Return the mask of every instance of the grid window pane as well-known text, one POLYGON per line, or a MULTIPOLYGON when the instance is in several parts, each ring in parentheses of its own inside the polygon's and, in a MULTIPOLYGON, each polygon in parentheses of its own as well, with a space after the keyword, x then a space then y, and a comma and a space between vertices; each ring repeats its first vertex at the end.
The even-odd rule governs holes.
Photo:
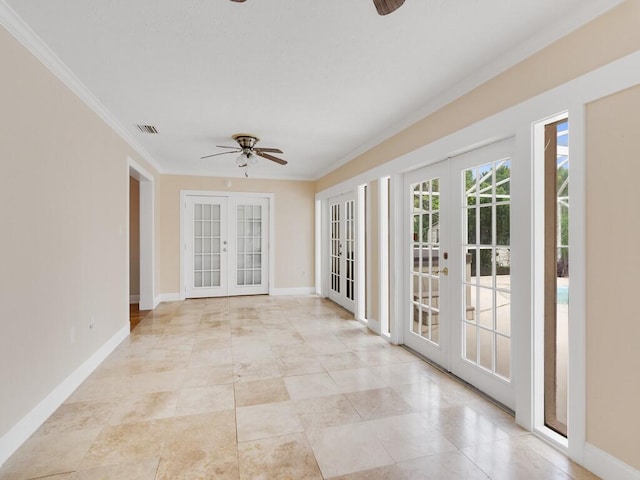
POLYGON ((510 196, 511 192, 510 173, 511 162, 509 158, 463 170, 461 179, 464 196, 461 212, 464 226, 462 237, 463 276, 462 285, 463 306, 460 320, 463 324, 463 358, 488 370, 505 379, 510 379, 510 341, 511 323, 510 300, 510 263, 511 259, 510 240, 510 196))

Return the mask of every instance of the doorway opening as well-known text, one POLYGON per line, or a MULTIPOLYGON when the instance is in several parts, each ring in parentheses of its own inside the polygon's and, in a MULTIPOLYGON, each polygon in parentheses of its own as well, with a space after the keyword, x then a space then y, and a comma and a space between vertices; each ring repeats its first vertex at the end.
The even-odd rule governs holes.
POLYGON ((512 246, 511 241, 511 200, 514 190, 511 179, 514 139, 507 139, 407 173, 404 180, 405 227, 405 286, 404 343, 408 346, 511 409, 515 410, 515 398, 512 349, 511 295, 514 283, 511 273, 512 246))
POLYGON ((228 193, 181 191, 181 299, 192 298, 268 294, 271 286, 272 218, 271 210, 273 203, 272 194, 228 193))
POLYGON ((128 197, 130 221, 129 220, 130 238, 129 253, 130 273, 129 282, 134 282, 134 285, 130 286, 130 303, 136 299, 140 310, 144 311, 153 309, 156 304, 154 294, 154 191, 153 176, 142 167, 132 160, 128 159, 129 170, 128 175, 129 188, 128 197), (134 245, 131 236, 137 234, 137 240, 134 245), (131 226, 132 220, 136 225, 131 226), (137 289, 137 295, 133 292, 137 289), (136 232, 131 231, 135 228, 136 232))
POLYGON ((356 250, 357 246, 356 237, 356 199, 354 193, 348 193, 329 199, 328 203, 329 217, 329 285, 328 298, 355 314, 356 290, 356 250))

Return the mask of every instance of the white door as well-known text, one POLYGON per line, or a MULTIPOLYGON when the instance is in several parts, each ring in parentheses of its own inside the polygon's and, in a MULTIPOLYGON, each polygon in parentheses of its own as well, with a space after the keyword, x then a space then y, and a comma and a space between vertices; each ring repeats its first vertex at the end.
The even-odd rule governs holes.
POLYGON ((329 298, 353 313, 355 309, 355 272, 356 266, 355 262, 356 244, 355 233, 356 223, 355 214, 356 210, 355 203, 355 196, 351 194, 344 194, 329 200, 329 268, 329 298))
POLYGON ((240 198, 229 200, 229 230, 234 229, 235 233, 230 235, 229 248, 229 295, 251 295, 268 293, 268 258, 267 253, 269 233, 269 198, 240 198))
POLYGON ((185 241, 185 298, 214 297, 218 296, 267 294, 269 291, 268 278, 269 199, 262 197, 232 197, 197 195, 187 195, 185 199, 185 219, 184 223, 185 241))
POLYGON ((186 200, 185 245, 186 256, 185 283, 187 298, 226 296, 228 291, 228 220, 227 216, 228 204, 226 197, 188 196, 186 200))
POLYGON ((510 213, 512 141, 503 141, 405 175, 405 197, 409 203, 410 212, 406 217, 406 277, 405 289, 407 293, 404 338, 406 344, 509 407, 515 408, 515 395, 513 387, 511 349, 510 213))

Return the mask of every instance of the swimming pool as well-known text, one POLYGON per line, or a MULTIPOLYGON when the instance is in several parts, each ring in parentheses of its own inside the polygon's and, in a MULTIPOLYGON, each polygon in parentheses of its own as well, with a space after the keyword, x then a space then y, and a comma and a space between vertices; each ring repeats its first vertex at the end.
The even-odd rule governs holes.
POLYGON ((556 298, 557 304, 567 305, 569 302, 569 286, 567 285, 558 285, 557 288, 557 296, 556 298))

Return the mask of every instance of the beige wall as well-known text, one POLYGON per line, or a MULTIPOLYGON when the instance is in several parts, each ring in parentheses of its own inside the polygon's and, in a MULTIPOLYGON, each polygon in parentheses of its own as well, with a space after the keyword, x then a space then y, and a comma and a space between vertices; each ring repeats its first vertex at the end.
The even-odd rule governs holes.
POLYGON ((318 192, 446 136, 463 128, 619 58, 640 49, 640 0, 630 0, 556 42, 437 111, 397 134, 320 179, 317 183, 318 192))
POLYGON ((162 175, 161 180, 160 197, 162 247, 161 252, 161 291, 166 294, 179 293, 180 274, 180 253, 179 246, 180 226, 179 203, 181 190, 198 190, 224 192, 257 192, 274 194, 275 216, 274 240, 275 244, 275 289, 290 288, 313 287, 315 279, 314 267, 315 189, 315 182, 299 181, 265 180, 246 178, 231 178, 232 185, 228 189, 224 184, 225 178, 162 175))
POLYGON ((128 325, 127 204, 128 175, 127 156, 153 171, 109 127, 5 30, 0 27, 0 57, 2 61, 0 102, 0 293, 0 437, 5 435, 11 428, 115 334, 128 325))
POLYGON ((637 299, 640 269, 640 216, 637 211, 640 170, 640 142, 637 137, 640 130, 640 86, 633 88, 588 105, 586 112, 587 146, 587 307, 587 441, 640 470, 640 415, 638 411, 640 399, 640 310, 637 299))
POLYGON ((129 292, 131 296, 139 295, 140 291, 140 224, 139 182, 130 176, 129 189, 130 210, 129 221, 129 292))

